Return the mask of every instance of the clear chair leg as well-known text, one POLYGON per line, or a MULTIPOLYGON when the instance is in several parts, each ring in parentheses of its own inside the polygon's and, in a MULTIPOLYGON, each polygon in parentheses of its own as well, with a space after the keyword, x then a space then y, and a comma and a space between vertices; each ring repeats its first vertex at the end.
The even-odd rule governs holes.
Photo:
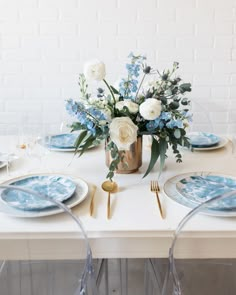
POLYGON ((119 259, 119 263, 120 277, 120 283, 121 295, 128 295, 128 259, 119 259))

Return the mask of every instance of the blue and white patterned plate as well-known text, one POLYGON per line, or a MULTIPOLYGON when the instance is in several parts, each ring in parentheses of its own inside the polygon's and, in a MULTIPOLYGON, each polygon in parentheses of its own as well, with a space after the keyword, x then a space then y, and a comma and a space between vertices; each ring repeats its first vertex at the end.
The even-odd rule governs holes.
MULTIPOLYGON (((44 209, 36 210, 22 210, 8 205, 7 203, 0 201, 0 212, 1 212, 9 216, 21 218, 36 218, 48 216, 58 214, 64 212, 63 209, 56 207, 48 207, 44 209)), ((88 195, 88 186, 86 182, 78 177, 70 176, 70 178, 76 185, 76 190, 74 194, 69 198, 63 202, 68 208, 72 208, 84 201, 84 200, 88 195)), ((1 184, 7 185, 12 182, 14 181, 14 182, 18 180, 23 179, 23 177, 13 180, 5 182, 1 184)), ((68 176, 62 175, 60 176, 64 177, 68 176)), ((46 175, 51 176, 51 173, 46 175)))
MULTIPOLYGON (((193 208, 205 201, 214 197, 222 193, 228 192, 236 189, 236 178, 225 175, 215 173, 203 172, 195 172, 175 176, 167 181, 164 186, 164 190, 168 197, 177 202, 189 208, 193 208)), ((231 197, 230 199, 221 200, 215 205, 210 205, 202 212, 208 215, 221 216, 229 217, 227 216, 236 216, 236 194, 235 197, 231 197)))
POLYGON ((201 132, 195 132, 188 134, 192 147, 198 148, 202 148, 211 147, 217 145, 220 141, 220 137, 216 135, 211 133, 201 132))
MULTIPOLYGON (((16 181, 9 182, 8 184, 30 189, 35 191, 42 195, 46 195, 55 200, 62 202, 66 200, 71 197, 74 193, 76 189, 76 184, 68 177, 57 175, 38 175, 34 176, 30 176, 16 181)), ((29 194, 11 189, 4 189, 1 193, 1 200, 11 206, 23 210, 41 210, 47 208, 54 207, 55 205, 49 201, 41 199, 29 194)))
POLYGON ((50 137, 50 147, 54 148, 63 149, 74 149, 75 147, 75 143, 78 136, 78 134, 73 133, 69 133, 67 134, 62 134, 54 135, 50 137))

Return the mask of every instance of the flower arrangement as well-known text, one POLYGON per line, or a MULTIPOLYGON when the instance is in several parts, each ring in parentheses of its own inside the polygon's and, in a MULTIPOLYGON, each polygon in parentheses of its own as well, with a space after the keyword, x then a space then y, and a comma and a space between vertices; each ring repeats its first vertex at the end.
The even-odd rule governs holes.
POLYGON ((76 149, 82 154, 92 145, 101 140, 109 140, 107 147, 110 151, 112 159, 107 177, 112 180, 115 171, 122 158, 122 151, 126 151, 136 141, 138 136, 147 135, 152 135, 152 140, 150 162, 144 177, 150 172, 160 157, 160 171, 162 171, 164 164, 168 147, 172 147, 177 162, 182 162, 182 157, 177 146, 190 146, 186 133, 186 129, 191 121, 191 116, 189 112, 189 108, 190 100, 184 95, 191 90, 191 83, 183 83, 176 73, 179 65, 175 61, 172 69, 161 72, 146 64, 146 57, 130 53, 129 57, 130 62, 126 64, 127 77, 120 80, 117 88, 111 85, 105 80, 106 72, 105 64, 97 59, 84 65, 84 73, 79 76, 80 95, 78 100, 69 99, 66 103, 66 108, 69 114, 75 117, 76 121, 71 125, 72 131, 81 130, 76 143, 76 149), (103 82, 106 88, 99 87, 96 94, 89 93, 87 81, 94 80, 103 82), (142 76, 139 80, 139 78, 142 72, 142 76))

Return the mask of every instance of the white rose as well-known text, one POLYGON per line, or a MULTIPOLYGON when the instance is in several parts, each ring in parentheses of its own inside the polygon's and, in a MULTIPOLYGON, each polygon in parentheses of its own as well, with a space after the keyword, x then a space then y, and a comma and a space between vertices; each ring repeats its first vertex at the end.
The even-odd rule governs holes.
POLYGON ((98 60, 93 60, 89 62, 87 62, 84 66, 84 74, 87 79, 91 80, 95 80, 100 81, 104 79, 106 74, 105 64, 102 62, 98 60))
POLYGON ((142 103, 139 108, 139 111, 142 117, 146 120, 154 120, 160 116, 161 112, 161 101, 158 100, 154 98, 149 98, 142 103))
POLYGON ((117 117, 112 120, 112 121, 110 125, 110 136, 111 140, 115 143, 119 150, 128 150, 131 144, 134 143, 137 139, 137 134, 138 128, 132 121, 129 117, 117 117))
POLYGON ((117 109, 121 111, 125 106, 128 108, 129 112, 134 114, 138 112, 139 108, 139 105, 136 103, 132 101, 127 99, 127 100, 117 102, 115 106, 117 109))

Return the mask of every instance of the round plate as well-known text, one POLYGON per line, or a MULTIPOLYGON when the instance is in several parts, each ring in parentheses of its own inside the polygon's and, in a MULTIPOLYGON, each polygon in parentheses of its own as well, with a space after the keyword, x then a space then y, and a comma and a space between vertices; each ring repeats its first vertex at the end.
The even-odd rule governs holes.
MULTIPOLYGON (((204 179, 208 179, 209 187, 211 186, 211 191, 213 185, 217 187, 217 192, 214 196, 213 194, 212 197, 217 195, 222 192, 218 192, 219 184, 214 182, 218 176, 221 180, 222 185, 224 182, 224 188, 226 183, 236 184, 236 177, 221 174, 212 172, 194 172, 190 173, 187 173, 175 176, 166 181, 164 185, 164 191, 167 196, 176 202, 186 207, 190 208, 194 208, 201 203, 198 198, 194 197, 193 198, 189 197, 188 193, 183 191, 181 187, 180 182, 185 179, 188 179, 192 177, 203 177, 204 179)), ((229 217, 236 216, 236 209, 235 205, 236 199, 235 197, 232 204, 232 208, 230 208, 230 203, 229 205, 228 200, 224 200, 220 201, 224 208, 217 206, 218 207, 209 206, 202 211, 201 213, 208 215, 218 216, 225 217, 229 217), (227 204, 223 203, 227 201, 227 204)), ((202 199, 203 202, 206 199, 202 199)))
MULTIPOLYGON (((74 146, 76 140, 79 134, 80 133, 68 133, 64 134, 60 134, 52 135, 51 137, 47 136, 42 140, 41 139, 41 144, 43 144, 49 149, 53 151, 68 152, 74 152, 76 149, 74 146), (47 143, 51 142, 50 143, 50 144, 47 143)), ((88 149, 93 148, 99 145, 101 143, 97 143, 90 146, 88 149)), ((77 149, 79 150, 81 150, 82 149, 77 149)))
POLYGON ((193 147, 193 150, 196 151, 207 151, 214 150, 222 148, 227 145, 228 141, 229 140, 225 137, 220 137, 220 140, 218 144, 210 147, 193 147))
MULTIPOLYGON (((60 208, 56 207, 52 207, 41 210, 33 211, 28 211, 17 209, 6 204, 2 202, 0 202, 0 212, 1 212, 8 215, 13 217, 24 218, 35 218, 53 215, 58 214, 64 212, 64 210, 60 208)), ((80 203, 87 197, 88 193, 88 186, 86 182, 79 178, 70 176, 70 177, 76 185, 76 190, 74 194, 70 198, 65 201, 64 200, 64 204, 69 208, 72 208, 80 203)), ((3 183, 2 184, 8 185, 8 181, 3 183)), ((69 176, 61 175, 63 177, 67 177, 69 176)), ((19 177, 18 179, 14 179, 16 180, 20 179, 19 177)), ((51 175, 53 174, 49 174, 47 175, 51 175)))
POLYGON ((191 144, 193 148, 203 148, 210 147, 214 146, 220 142, 220 138, 216 135, 211 133, 203 132, 193 132, 186 135, 188 136, 190 140, 190 144, 191 144))
MULTIPOLYGON (((25 177, 19 180, 13 181, 9 181, 7 185, 13 185, 21 187, 26 189, 30 189, 39 193, 40 194, 48 196, 53 199, 62 202, 66 200, 72 196, 76 189, 76 185, 70 178, 58 175, 37 175, 25 177)), ((0 196, 2 201, 13 207, 24 210, 39 210, 55 206, 55 204, 49 201, 38 198, 34 196, 21 191, 19 191, 12 189, 5 189, 1 192, 0 196)))

